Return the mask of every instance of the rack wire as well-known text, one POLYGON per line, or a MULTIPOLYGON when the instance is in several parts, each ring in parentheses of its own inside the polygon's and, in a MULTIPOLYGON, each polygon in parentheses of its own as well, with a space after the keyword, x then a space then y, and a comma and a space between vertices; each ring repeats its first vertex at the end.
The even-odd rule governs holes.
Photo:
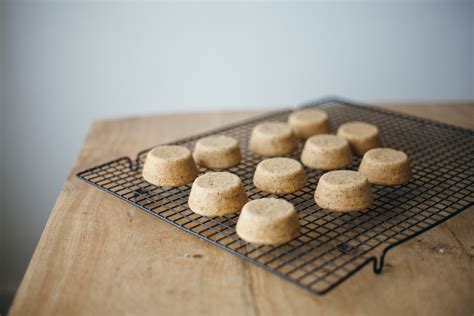
MULTIPOLYGON (((474 131, 460 128, 364 105, 358 105, 342 100, 331 98, 308 104, 304 107, 317 107, 326 111, 330 116, 333 132, 344 122, 356 120, 368 122, 379 126, 384 146, 403 150, 411 158, 413 177, 409 184, 394 186, 373 186, 375 202, 371 208, 362 212, 339 213, 325 211, 315 204, 313 196, 317 182, 323 171, 304 168, 309 180, 307 186, 296 192, 279 196, 291 202, 297 210, 301 227, 301 234, 290 242, 277 246, 256 246, 241 240, 237 235, 235 229, 238 214, 214 218, 203 217, 192 212, 187 205, 191 184, 175 188, 155 186, 145 181, 141 175, 142 168, 148 149, 139 153, 134 161, 126 156, 77 173, 79 178, 104 190, 157 217, 269 271, 313 293, 325 294, 371 262, 375 273, 381 273, 387 251, 403 242, 420 234, 452 217, 473 204, 474 131)), ((286 121, 291 110, 283 110, 174 142, 192 149, 199 138, 214 134, 222 134, 234 137, 240 142, 243 158, 240 164, 227 170, 241 177, 250 200, 274 195, 260 191, 253 185, 252 178, 256 165, 263 159, 248 150, 248 140, 252 127, 264 121, 286 121)), ((357 170, 361 157, 357 157, 347 169, 357 170)), ((297 151, 289 157, 299 159, 303 143, 301 142, 297 151)), ((200 168, 200 175, 208 169, 200 168)))

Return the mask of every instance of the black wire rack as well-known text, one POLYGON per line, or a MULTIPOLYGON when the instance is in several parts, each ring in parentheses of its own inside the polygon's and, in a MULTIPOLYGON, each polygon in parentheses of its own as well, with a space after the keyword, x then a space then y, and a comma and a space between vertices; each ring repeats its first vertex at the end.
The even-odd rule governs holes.
MULTIPOLYGON (((474 131, 367 106, 332 98, 308 104, 304 107, 319 107, 329 114, 334 133, 340 124, 348 121, 359 120, 377 125, 381 132, 384 146, 404 150, 411 158, 413 177, 409 184, 396 186, 373 186, 375 200, 371 208, 363 212, 338 213, 325 211, 315 204, 313 196, 321 171, 305 169, 309 181, 306 187, 296 192, 279 196, 293 203, 297 210, 301 227, 301 235, 289 242, 279 246, 256 246, 242 240, 236 235, 235 226, 239 215, 235 214, 216 218, 203 217, 192 212, 187 205, 191 184, 176 188, 160 187, 147 183, 140 174, 148 149, 140 152, 135 160, 123 157, 77 173, 79 178, 104 190, 190 233, 222 248, 283 278, 316 294, 326 293, 371 262, 375 273, 382 272, 385 255, 392 248, 443 222, 473 204, 474 131)), ((192 149, 196 141, 201 137, 218 133, 234 137, 240 142, 243 158, 240 164, 227 170, 241 177, 250 200, 273 195, 258 190, 253 184, 252 179, 256 165, 263 159, 248 150, 248 139, 252 128, 262 121, 286 121, 291 109, 273 113, 174 142, 192 149)), ((358 156, 348 168, 356 171, 361 160, 358 156)), ((291 157, 299 160, 303 143, 301 142, 298 149, 291 157)), ((208 170, 200 168, 200 174, 208 170)))

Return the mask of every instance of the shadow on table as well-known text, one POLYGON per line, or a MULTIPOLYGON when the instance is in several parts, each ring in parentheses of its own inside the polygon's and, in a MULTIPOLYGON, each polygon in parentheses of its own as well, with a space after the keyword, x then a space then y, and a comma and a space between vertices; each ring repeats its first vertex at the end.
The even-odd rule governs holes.
POLYGON ((12 303, 14 297, 14 293, 12 292, 4 292, 0 293, 0 316, 6 316, 12 303))

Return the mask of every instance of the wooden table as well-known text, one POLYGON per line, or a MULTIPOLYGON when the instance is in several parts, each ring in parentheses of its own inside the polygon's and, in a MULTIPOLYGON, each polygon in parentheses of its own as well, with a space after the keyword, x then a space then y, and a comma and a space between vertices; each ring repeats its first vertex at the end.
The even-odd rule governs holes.
MULTIPOLYGON (((317 296, 287 282, 274 275, 150 215, 137 208, 77 179, 74 175, 80 170, 125 155, 134 156, 141 149, 254 116, 255 113, 220 113, 180 114, 98 121, 94 122, 70 174, 59 196, 13 303, 10 315, 76 315, 169 314, 192 315, 198 314, 239 315, 474 315, 474 209, 467 210, 447 222, 392 250, 387 257, 387 263, 382 274, 376 276, 369 265, 325 296, 317 296)), ((418 104, 384 105, 396 110, 467 127, 474 128, 474 103, 436 105, 418 104)))

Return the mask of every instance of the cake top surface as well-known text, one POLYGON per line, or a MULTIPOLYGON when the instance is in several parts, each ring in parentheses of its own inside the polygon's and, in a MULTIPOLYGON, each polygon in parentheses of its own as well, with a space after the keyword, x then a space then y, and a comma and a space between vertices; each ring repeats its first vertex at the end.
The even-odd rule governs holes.
POLYGON ((389 148, 376 148, 370 150, 366 152, 363 159, 370 161, 372 163, 402 163, 407 161, 408 159, 407 155, 404 152, 389 148))
POLYGON ((239 186, 241 182, 240 178, 236 175, 229 172, 209 172, 205 174, 198 177, 195 181, 193 185, 199 186, 203 188, 214 190, 221 190, 239 186))
POLYGON ((260 124, 259 124, 253 129, 257 132, 264 135, 273 136, 284 136, 293 134, 291 129, 286 123, 282 122, 265 122, 260 124))
POLYGON ((213 149, 223 149, 232 148, 238 145, 238 143, 236 139, 235 138, 223 135, 211 135, 213 136, 209 136, 202 138, 198 141, 197 146, 202 146, 213 149))
POLYGON ((316 135, 309 138, 307 141, 310 144, 317 147, 328 148, 340 148, 344 146, 348 146, 349 144, 347 140, 343 137, 335 135, 327 134, 319 134, 321 135, 316 135))
POLYGON ((271 173, 291 173, 298 172, 303 169, 301 163, 294 159, 283 157, 277 157, 266 159, 260 162, 257 167, 261 170, 271 173))
POLYGON ((149 155, 151 155, 159 159, 172 161, 175 160, 179 160, 188 158, 191 154, 190 150, 187 148, 182 146, 172 145, 162 145, 164 146, 160 146, 156 147, 149 152, 149 155))
POLYGON ((367 178, 362 174, 356 171, 348 170, 339 170, 335 171, 331 171, 326 173, 320 177, 319 182, 326 185, 342 187, 347 187, 358 186, 368 182, 367 178))
POLYGON ((370 137, 375 135, 379 132, 377 126, 365 122, 353 121, 355 122, 350 122, 342 124, 339 128, 337 133, 341 135, 341 136, 364 137, 370 137))
POLYGON ((316 109, 302 109, 304 110, 299 110, 294 112, 290 114, 289 119, 289 120, 294 121, 298 121, 312 123, 317 123, 322 122, 328 119, 328 117, 327 113, 322 110, 316 109))
POLYGON ((293 215, 295 209, 293 205, 287 201, 283 199, 271 198, 263 198, 250 201, 244 207, 243 211, 250 212, 252 216, 268 218, 287 217, 293 215))

